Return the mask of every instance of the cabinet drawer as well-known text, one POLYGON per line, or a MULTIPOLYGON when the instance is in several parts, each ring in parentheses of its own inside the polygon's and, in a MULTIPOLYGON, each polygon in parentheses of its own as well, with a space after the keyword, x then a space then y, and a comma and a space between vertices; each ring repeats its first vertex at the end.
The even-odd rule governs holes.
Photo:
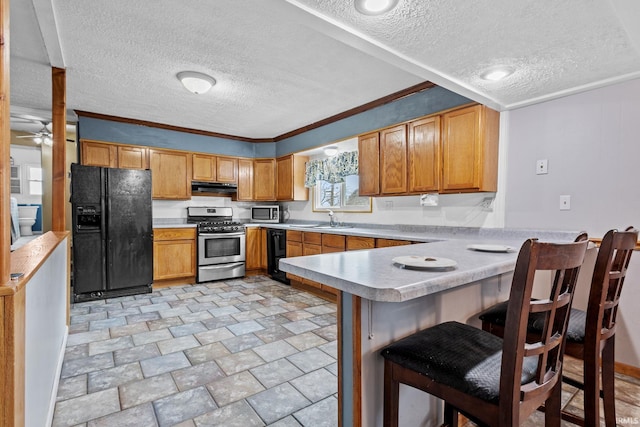
POLYGON ((322 239, 323 253, 325 247, 335 248, 339 250, 344 250, 345 246, 345 235, 326 234, 322 234, 322 239))
POLYGON ((302 242, 302 233, 301 231, 291 230, 287 230, 286 234, 287 238, 287 242, 288 241, 302 242))
POLYGON ((154 228, 153 231, 154 237, 154 241, 170 240, 195 239, 196 235, 196 228, 154 228))
POLYGON ((371 249, 375 248, 375 239, 370 237, 350 236, 346 236, 346 251, 354 250, 367 249, 371 249))
POLYGON ((411 241, 401 240, 385 239, 381 238, 377 238, 376 241, 376 248, 395 246, 409 245, 412 243, 411 241))
POLYGON ((303 235, 303 243, 308 244, 321 245, 322 243, 322 235, 321 233, 313 232, 304 232, 303 235))

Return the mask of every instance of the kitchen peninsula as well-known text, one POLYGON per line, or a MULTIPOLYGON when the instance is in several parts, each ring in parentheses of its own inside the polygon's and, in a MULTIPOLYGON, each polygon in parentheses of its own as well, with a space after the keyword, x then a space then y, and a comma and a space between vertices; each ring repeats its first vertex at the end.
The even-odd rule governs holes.
MULTIPOLYGON (((339 371, 342 426, 381 426, 383 402, 383 360, 378 354, 380 349, 389 343, 416 331, 449 320, 479 325, 474 316, 484 308, 508 298, 512 275, 519 248, 526 238, 534 237, 548 241, 569 241, 575 238, 576 232, 540 232, 531 230, 453 229, 447 234, 443 228, 433 233, 422 233, 413 240, 429 239, 433 242, 385 248, 288 258, 280 261, 280 268, 289 273, 333 287, 339 291, 338 306, 339 371), (454 267, 433 270, 405 268, 392 260, 397 257, 413 255, 454 260, 454 267), (513 249, 505 252, 485 252, 469 249, 468 245, 481 243, 508 246, 513 249)), ((441 418, 441 409, 437 399, 406 386, 401 386, 400 411, 400 426, 435 425, 441 418)))

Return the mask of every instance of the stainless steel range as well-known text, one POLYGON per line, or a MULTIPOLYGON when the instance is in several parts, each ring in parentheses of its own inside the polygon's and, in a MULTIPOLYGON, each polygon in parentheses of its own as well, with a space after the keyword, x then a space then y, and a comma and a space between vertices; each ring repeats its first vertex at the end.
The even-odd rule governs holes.
POLYGON ((243 224, 232 221, 233 210, 229 207, 188 207, 188 223, 197 223, 198 239, 198 260, 197 283, 202 282, 232 278, 245 276, 245 230, 243 224))

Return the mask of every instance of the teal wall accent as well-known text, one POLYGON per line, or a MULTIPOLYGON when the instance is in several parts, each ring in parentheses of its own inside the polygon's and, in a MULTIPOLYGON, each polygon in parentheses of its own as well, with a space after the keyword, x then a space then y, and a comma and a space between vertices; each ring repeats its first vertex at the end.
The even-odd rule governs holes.
POLYGON ((472 100, 440 87, 436 87, 414 94, 329 124, 278 142, 276 148, 276 157, 295 152, 309 149, 345 139, 374 130, 379 129, 465 104, 473 102, 472 100))
POLYGON ((210 153, 251 158, 256 157, 255 153, 258 145, 268 145, 260 150, 273 150, 271 157, 275 157, 275 148, 273 143, 260 144, 227 139, 140 125, 79 116, 78 131, 79 138, 136 145, 175 149, 188 151, 210 153))
POLYGON ((361 134, 472 102, 467 98, 437 86, 397 100, 275 143, 254 143, 145 126, 80 116, 78 126, 78 138, 104 141, 208 153, 251 158, 277 157, 346 139, 361 134))

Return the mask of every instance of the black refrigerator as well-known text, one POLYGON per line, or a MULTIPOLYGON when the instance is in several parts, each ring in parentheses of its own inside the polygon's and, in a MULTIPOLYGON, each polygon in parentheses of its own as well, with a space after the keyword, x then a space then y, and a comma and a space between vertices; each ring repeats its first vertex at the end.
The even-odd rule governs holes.
POLYGON ((151 292, 153 277, 153 240, 151 186, 151 170, 144 170, 105 168, 71 164, 71 191, 73 238, 72 248, 73 296, 75 302, 151 292))

